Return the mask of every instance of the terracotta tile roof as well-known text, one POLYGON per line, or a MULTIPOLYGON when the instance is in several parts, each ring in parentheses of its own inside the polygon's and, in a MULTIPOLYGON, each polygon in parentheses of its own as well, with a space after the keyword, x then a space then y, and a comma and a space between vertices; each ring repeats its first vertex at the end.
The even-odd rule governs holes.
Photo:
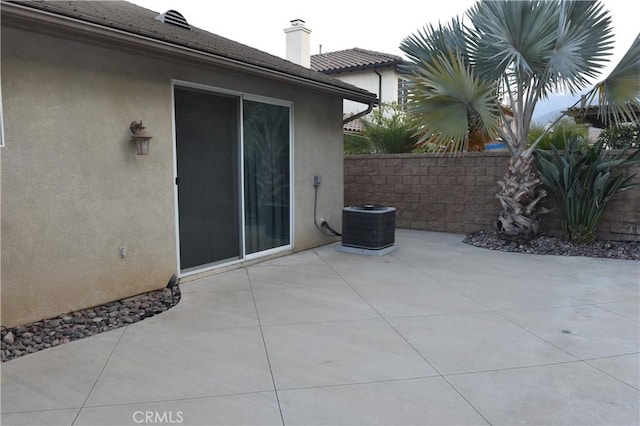
POLYGON ((311 69, 327 74, 359 70, 384 66, 391 66, 403 63, 403 59, 399 56, 357 48, 354 48, 345 50, 314 55, 311 56, 311 69))
MULTIPOLYGON (((361 133, 364 129, 362 122, 360 118, 353 120, 343 125, 343 132, 361 133)), ((344 113, 343 116, 343 120, 348 118, 354 115, 354 113, 344 113)))
POLYGON ((262 51, 192 26, 190 30, 174 25, 161 22, 155 18, 161 14, 125 1, 44 1, 40 0, 28 1, 2 1, 3 21, 9 10, 9 6, 13 5, 67 17, 97 25, 137 35, 178 46, 185 47, 201 52, 262 69, 269 70, 321 84, 319 86, 330 86, 349 91, 354 97, 375 100, 376 96, 368 91, 262 51))

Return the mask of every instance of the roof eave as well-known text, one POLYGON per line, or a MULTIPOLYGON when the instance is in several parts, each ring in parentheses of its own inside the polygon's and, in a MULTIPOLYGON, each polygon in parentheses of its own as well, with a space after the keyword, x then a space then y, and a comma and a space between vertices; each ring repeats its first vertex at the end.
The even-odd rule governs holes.
POLYGON ((354 90, 295 75, 261 66, 171 43, 69 17, 12 3, 1 2, 2 25, 12 25, 33 31, 33 24, 37 23, 45 28, 40 27, 45 33, 58 34, 68 31, 73 31, 76 36, 80 33, 94 41, 117 46, 125 50, 135 50, 139 55, 141 47, 149 52, 162 52, 164 58, 168 55, 190 61, 203 62, 272 79, 340 96, 345 99, 367 104, 380 102, 374 94, 361 90, 354 90))
POLYGON ((345 73, 350 72, 363 71, 371 69, 390 68, 394 67, 402 63, 402 61, 393 61, 395 62, 390 62, 374 64, 370 64, 337 68, 330 69, 324 70, 319 70, 317 71, 328 75, 345 73))

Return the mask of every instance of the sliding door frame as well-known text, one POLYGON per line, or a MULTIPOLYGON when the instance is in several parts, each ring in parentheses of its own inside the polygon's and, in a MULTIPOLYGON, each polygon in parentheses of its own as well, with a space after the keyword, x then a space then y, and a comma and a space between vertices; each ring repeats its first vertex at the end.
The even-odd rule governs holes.
POLYGON ((295 222, 294 184, 295 180, 293 135, 294 129, 294 107, 292 102, 274 98, 261 96, 237 91, 180 80, 172 79, 171 84, 172 147, 173 153, 174 195, 174 213, 176 242, 176 263, 179 278, 202 273, 216 269, 230 266, 259 258, 293 250, 295 222), (239 197, 240 203, 239 216, 240 230, 239 234, 240 242, 240 258, 234 260, 221 262, 214 265, 209 265, 197 269, 191 268, 187 271, 182 271, 180 264, 180 245, 178 187, 174 182, 178 176, 177 165, 177 137, 176 126, 175 93, 176 87, 190 88, 213 94, 237 96, 240 104, 239 119, 238 167, 239 197), (286 107, 289 111, 289 244, 250 254, 246 254, 245 191, 244 168, 244 100, 286 107))

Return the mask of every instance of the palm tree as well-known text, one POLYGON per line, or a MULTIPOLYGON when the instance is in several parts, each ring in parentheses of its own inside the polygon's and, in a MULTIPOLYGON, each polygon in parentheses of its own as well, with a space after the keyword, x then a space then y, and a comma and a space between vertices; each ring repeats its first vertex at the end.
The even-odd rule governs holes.
MULTIPOLYGON (((466 12, 470 24, 466 25, 454 18, 448 25, 430 26, 404 39, 400 46, 411 61, 405 69, 410 87, 408 110, 417 116, 421 125, 416 129, 422 143, 427 141, 441 151, 458 152, 466 149, 470 134, 480 131, 502 139, 511 153, 510 165, 499 185, 498 198, 502 207, 496 223, 497 230, 507 238, 530 238, 539 233, 539 216, 546 211, 537 204, 546 195, 535 170, 534 153, 540 139, 529 145, 527 138, 534 110, 538 101, 559 90, 575 93, 587 86, 604 66, 612 44, 612 31, 610 15, 598 1, 479 1, 466 12)), ((600 101, 614 111, 628 114, 630 103, 638 104, 639 47, 636 40, 623 67, 619 65, 609 78, 593 89, 592 93, 598 92, 600 101)))

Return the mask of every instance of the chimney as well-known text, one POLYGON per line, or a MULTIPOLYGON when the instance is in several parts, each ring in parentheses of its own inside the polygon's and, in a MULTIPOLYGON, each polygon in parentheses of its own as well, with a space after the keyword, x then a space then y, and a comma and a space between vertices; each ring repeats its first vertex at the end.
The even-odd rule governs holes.
POLYGON ((289 28, 284 29, 286 36, 286 59, 292 62, 296 63, 305 67, 310 68, 310 36, 311 30, 305 27, 305 21, 298 19, 290 20, 291 24, 289 28))

